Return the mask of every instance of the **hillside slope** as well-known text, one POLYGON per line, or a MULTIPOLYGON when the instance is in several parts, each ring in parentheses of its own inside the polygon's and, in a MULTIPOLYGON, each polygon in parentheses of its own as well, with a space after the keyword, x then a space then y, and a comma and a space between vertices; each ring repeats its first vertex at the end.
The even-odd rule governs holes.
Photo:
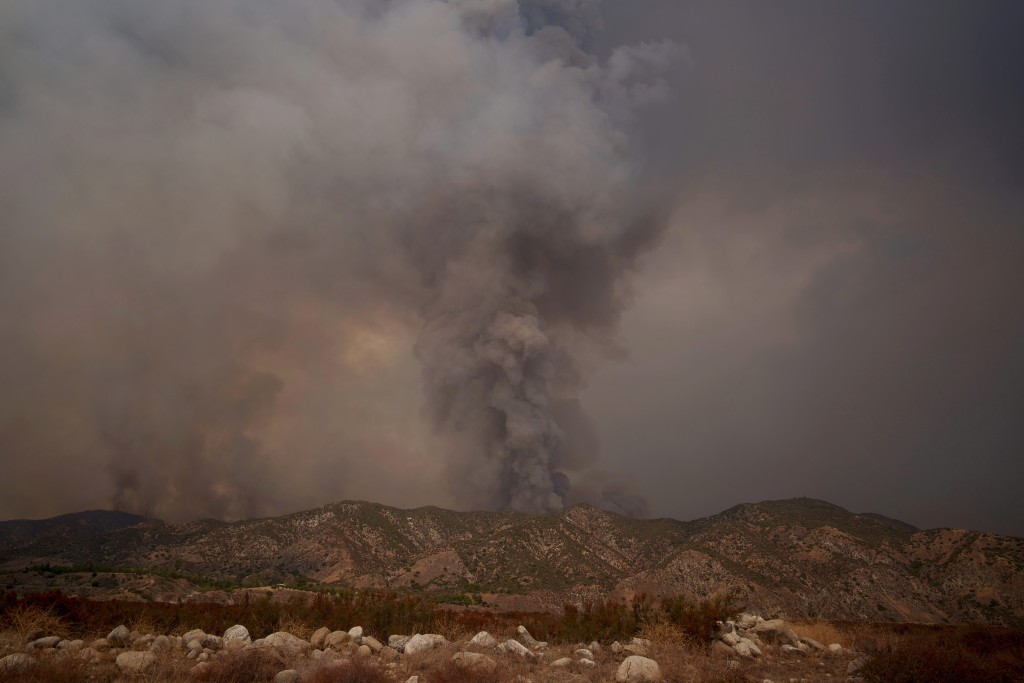
POLYGON ((450 511, 432 507, 404 510, 366 502, 343 502, 285 516, 228 523, 206 520, 174 525, 152 520, 90 536, 44 538, 6 552, 8 570, 34 563, 160 568, 254 585, 300 580, 349 586, 483 593, 489 601, 521 608, 555 606, 610 596, 627 598, 641 591, 655 595, 733 593, 740 604, 765 613, 845 619, 1010 623, 1024 619, 1024 539, 951 529, 923 530, 874 514, 857 515, 820 500, 794 499, 739 505, 717 515, 692 522, 629 519, 588 506, 576 506, 558 515, 450 511))

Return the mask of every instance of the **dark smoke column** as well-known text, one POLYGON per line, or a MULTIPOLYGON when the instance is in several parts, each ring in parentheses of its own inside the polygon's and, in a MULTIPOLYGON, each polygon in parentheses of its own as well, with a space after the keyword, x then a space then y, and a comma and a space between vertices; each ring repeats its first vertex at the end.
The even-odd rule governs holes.
POLYGON ((626 157, 626 131, 633 106, 657 99, 660 85, 644 82, 646 71, 663 67, 672 59, 673 45, 649 44, 616 50, 605 64, 584 50, 596 16, 594 2, 460 3, 466 30, 520 58, 522 89, 504 112, 501 94, 491 100, 487 113, 474 116, 471 126, 493 129, 503 144, 482 140, 489 153, 469 174, 457 166, 456 182, 444 182, 429 196, 405 240, 429 294, 416 353, 423 366, 428 412, 437 431, 450 439, 449 474, 456 498, 465 506, 542 513, 561 511, 568 503, 586 501, 629 513, 642 511, 643 500, 596 471, 597 439, 578 403, 586 364, 616 348, 614 336, 636 256, 655 242, 662 224, 650 218, 651 206, 638 207, 636 173, 626 157), (488 14, 484 6, 502 9, 488 14))

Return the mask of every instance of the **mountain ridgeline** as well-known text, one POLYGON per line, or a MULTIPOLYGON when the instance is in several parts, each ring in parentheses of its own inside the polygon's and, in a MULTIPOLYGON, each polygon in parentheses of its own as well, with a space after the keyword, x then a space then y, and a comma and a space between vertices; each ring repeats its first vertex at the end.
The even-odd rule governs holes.
POLYGON ((905 523, 872 514, 855 514, 823 501, 803 498, 738 505, 712 517, 686 522, 668 519, 634 520, 581 504, 556 515, 532 515, 510 512, 457 512, 431 507, 404 510, 367 502, 341 502, 285 516, 228 523, 211 520, 172 524, 130 516, 105 518, 106 524, 76 525, 74 514, 46 521, 54 531, 26 539, 24 521, 0 523, 0 572, 8 582, 31 566, 114 567, 182 576, 200 576, 246 586, 300 582, 356 587, 480 594, 490 605, 519 609, 539 609, 611 597, 627 599, 641 592, 657 596, 681 594, 695 598, 724 593, 733 593, 738 606, 766 614, 874 621, 1017 623, 1024 621, 1024 539, 956 529, 919 530, 905 523))

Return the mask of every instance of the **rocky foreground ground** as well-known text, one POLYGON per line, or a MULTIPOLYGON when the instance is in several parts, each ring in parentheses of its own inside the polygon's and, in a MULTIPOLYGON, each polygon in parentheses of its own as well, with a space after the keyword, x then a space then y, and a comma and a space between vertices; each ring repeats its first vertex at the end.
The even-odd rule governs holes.
POLYGON ((284 629, 254 641, 245 625, 235 625, 219 635, 197 629, 181 634, 141 633, 120 625, 103 638, 70 640, 53 635, 6 633, 0 661, 0 680, 23 681, 271 681, 275 683, 386 683, 390 681, 413 683, 537 683, 541 681, 641 683, 668 681, 819 681, 856 680, 866 657, 838 642, 825 643, 798 633, 785 621, 744 614, 718 625, 717 638, 710 644, 689 642, 669 626, 627 641, 554 646, 535 640, 524 626, 503 635, 480 631, 475 636, 450 639, 440 634, 395 634, 379 639, 358 626, 341 631, 322 626, 306 638, 284 629))

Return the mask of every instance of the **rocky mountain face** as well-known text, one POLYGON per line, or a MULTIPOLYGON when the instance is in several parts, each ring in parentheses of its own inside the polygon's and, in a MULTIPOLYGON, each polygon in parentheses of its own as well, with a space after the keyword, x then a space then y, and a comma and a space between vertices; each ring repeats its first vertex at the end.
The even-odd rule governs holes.
POLYGON ((495 607, 534 609, 609 597, 627 599, 641 592, 659 596, 681 594, 696 598, 727 592, 735 595, 737 606, 771 615, 881 621, 1020 623, 1024 618, 1024 539, 953 529, 918 530, 907 524, 872 514, 855 514, 821 500, 796 499, 740 505, 708 518, 692 521, 629 519, 588 506, 576 506, 558 515, 450 511, 431 507, 403 510, 366 502, 343 502, 281 517, 228 523, 208 520, 173 525, 151 520, 91 535, 42 538, 0 551, 0 571, 9 574, 36 563, 171 570, 253 586, 302 581, 357 587, 477 593, 495 607))

